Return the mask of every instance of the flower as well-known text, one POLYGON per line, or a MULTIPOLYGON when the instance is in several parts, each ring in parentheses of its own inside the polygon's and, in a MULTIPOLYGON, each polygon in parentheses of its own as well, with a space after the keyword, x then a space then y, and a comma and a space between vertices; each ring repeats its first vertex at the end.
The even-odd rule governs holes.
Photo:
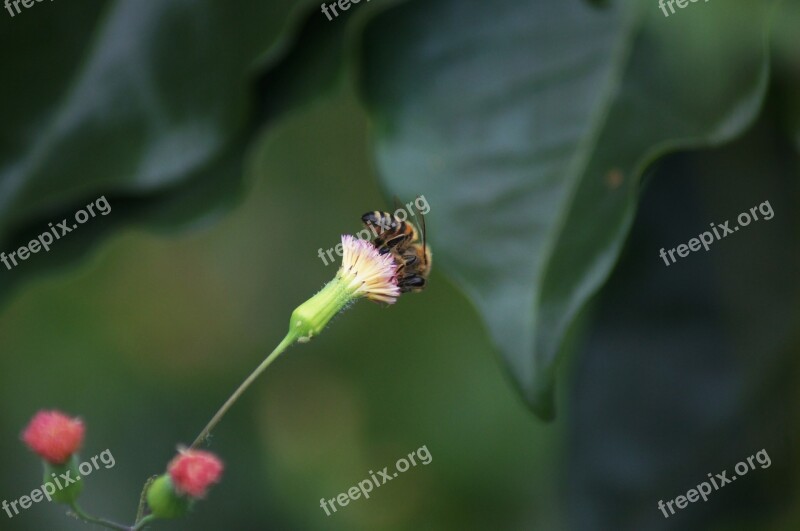
POLYGON ((39 411, 30 422, 22 434, 22 439, 28 447, 46 461, 54 465, 61 465, 67 462, 82 446, 85 430, 83 422, 77 418, 71 418, 58 411, 39 411))
POLYGON ((179 453, 168 466, 168 473, 178 494, 185 495, 194 498, 203 498, 211 485, 220 481, 224 467, 220 459, 210 452, 198 450, 186 450, 179 453))
POLYGON ((350 235, 342 235, 343 254, 342 265, 336 275, 346 282, 348 289, 352 290, 353 298, 364 297, 377 302, 393 304, 400 295, 400 290, 397 284, 396 273, 397 266, 393 258, 390 254, 381 255, 376 247, 369 241, 356 238, 350 235))
POLYGON ((190 449, 181 451, 168 465, 167 473, 160 476, 150 483, 147 488, 146 499, 153 518, 172 519, 181 517, 185 515, 195 500, 205 497, 208 489, 211 485, 220 481, 224 467, 220 459, 210 452, 190 449))
POLYGON ((343 257, 342 264, 335 277, 319 292, 296 309, 291 316, 289 335, 302 342, 307 341, 319 334, 334 316, 353 302, 361 298, 367 298, 373 301, 393 304, 401 293, 397 283, 397 265, 390 254, 380 254, 377 248, 369 241, 358 239, 350 235, 342 235, 343 257))

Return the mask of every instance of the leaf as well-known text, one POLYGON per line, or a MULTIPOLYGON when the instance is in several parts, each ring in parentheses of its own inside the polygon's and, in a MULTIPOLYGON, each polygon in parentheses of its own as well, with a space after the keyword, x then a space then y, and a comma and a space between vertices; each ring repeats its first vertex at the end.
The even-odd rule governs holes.
POLYGON ((366 26, 361 93, 375 124, 377 162, 389 192, 407 198, 423 192, 432 206, 427 227, 438 266, 454 279, 476 306, 520 391, 537 414, 547 419, 553 415, 552 392, 554 367, 564 338, 577 315, 610 274, 630 226, 642 171, 656 156, 681 147, 720 143, 739 133, 756 115, 765 91, 768 71, 763 36, 770 1, 696 4, 667 18, 653 5, 646 10, 639 2, 614 2, 602 9, 577 0, 501 0, 490 7, 477 0, 413 1, 376 17, 366 26))
POLYGON ((85 224, 45 252, 11 270, 2 270, 0 295, 38 273, 77 259, 97 244, 101 237, 131 223, 143 223, 152 227, 173 228, 208 219, 236 201, 243 189, 245 151, 260 128, 289 110, 310 100, 335 82, 344 48, 344 24, 322 24, 315 8, 304 18, 308 2, 259 2, 208 0, 166 0, 143 4, 135 0, 117 0, 113 2, 82 2, 80 7, 60 3, 37 5, 36 16, 8 20, 9 31, 0 33, 0 62, 5 72, 15 72, 11 82, 0 85, 5 134, 0 145, 0 249, 11 252, 64 218, 72 218, 74 213, 103 194, 109 200, 113 213, 85 224), (317 58, 310 65, 296 61, 309 56, 317 58), (54 39, 39 38, 43 34, 53 35, 54 39))

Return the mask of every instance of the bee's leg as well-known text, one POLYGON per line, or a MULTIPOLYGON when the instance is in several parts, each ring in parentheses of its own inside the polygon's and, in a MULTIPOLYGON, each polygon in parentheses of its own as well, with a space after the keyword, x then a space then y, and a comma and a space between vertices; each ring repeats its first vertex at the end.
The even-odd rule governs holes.
POLYGON ((405 277, 401 279, 398 283, 398 287, 400 288, 402 293, 413 291, 418 291, 424 288, 426 284, 426 279, 416 274, 412 274, 405 277))
POLYGON ((395 275, 398 281, 404 277, 407 264, 405 261, 404 257, 393 254, 394 262, 396 266, 395 275))
POLYGON ((390 249, 386 245, 385 241, 381 238, 377 236, 372 242, 377 249, 380 255, 384 255, 390 252, 390 249))
POLYGON ((404 242, 408 239, 408 234, 399 234, 392 237, 385 242, 386 247, 391 249, 404 242))
MULTIPOLYGON (((397 265, 396 273, 397 277, 401 279, 404 278, 404 272, 407 268, 411 268, 418 260, 417 255, 410 254, 406 254, 399 257, 400 259, 395 254, 395 262, 397 265)), ((390 252, 387 248, 385 252, 390 252)))
POLYGON ((404 263, 405 266, 410 267, 414 266, 418 261, 418 257, 414 254, 407 254, 402 256, 404 263))

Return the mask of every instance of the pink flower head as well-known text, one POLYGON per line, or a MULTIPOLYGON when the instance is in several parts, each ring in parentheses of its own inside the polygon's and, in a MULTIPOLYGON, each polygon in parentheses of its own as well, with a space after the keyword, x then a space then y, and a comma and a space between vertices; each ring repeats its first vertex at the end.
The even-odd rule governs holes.
POLYGON ((390 254, 381 255, 373 243, 365 240, 358 239, 350 235, 342 235, 343 254, 342 265, 338 274, 345 281, 347 286, 353 293, 355 297, 366 297, 371 300, 388 304, 393 304, 401 293, 396 279, 397 265, 390 254))
POLYGON ((222 462, 213 453, 197 450, 184 450, 169 463, 168 472, 178 493, 182 495, 187 495, 194 498, 203 498, 211 485, 220 481, 224 467, 222 462))
POLYGON ((42 411, 38 412, 29 423, 22 435, 22 439, 29 448, 43 459, 54 465, 61 465, 68 461, 72 455, 78 451, 82 445, 86 428, 79 418, 71 418, 58 411, 42 411))

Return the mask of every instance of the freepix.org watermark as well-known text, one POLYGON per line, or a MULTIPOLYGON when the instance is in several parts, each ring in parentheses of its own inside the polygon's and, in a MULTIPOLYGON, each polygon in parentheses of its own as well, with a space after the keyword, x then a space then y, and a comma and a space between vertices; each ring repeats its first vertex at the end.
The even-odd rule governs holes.
POLYGON ((738 475, 731 475, 731 477, 727 477, 727 470, 713 476, 708 472, 709 482, 705 481, 697 485, 697 487, 689 490, 685 495, 680 495, 673 499, 669 500, 665 504, 663 500, 659 500, 657 507, 663 514, 666 519, 675 514, 674 504, 679 509, 685 508, 689 503, 693 503, 702 498, 703 502, 707 501, 708 495, 717 490, 734 481, 739 477, 743 476, 751 470, 755 470, 756 468, 754 461, 761 465, 762 469, 768 468, 772 463, 765 449, 762 449, 754 455, 749 456, 746 461, 742 461, 736 464, 734 470, 738 475), (670 514, 666 513, 669 508, 670 514))
MULTIPOLYGON (((424 195, 420 195, 414 200, 395 210, 392 214, 400 221, 407 221, 411 215, 416 219, 415 206, 417 212, 424 216, 430 212, 430 206, 424 195)), ((340 243, 334 247, 327 250, 318 249, 318 256, 322 260, 324 265, 334 262, 334 251, 339 257, 343 257, 343 245, 340 243)), ((359 239, 367 240, 378 235, 374 227, 365 228, 355 234, 359 239)), ((390 227, 382 225, 383 221, 379 219, 378 223, 384 231, 390 227)))
MULTIPOLYGON (((321 10, 326 16, 329 21, 331 21, 339 16, 340 12, 337 9, 337 5, 340 11, 345 11, 349 10, 352 4, 358 4, 362 0, 337 0, 326 6, 326 2, 321 4, 321 10), (329 11, 329 9, 333 13, 332 17, 329 11)), ((366 0, 367 3, 371 0, 366 0)))
POLYGON ((684 257, 688 256, 689 252, 699 251, 701 247, 708 251, 710 244, 737 232, 741 227, 745 227, 754 221, 759 221, 759 212, 764 220, 771 220, 774 216, 774 212, 769 201, 765 201, 756 207, 752 207, 749 211, 743 212, 737 217, 738 225, 731 228, 729 220, 717 225, 711 222, 712 231, 706 231, 699 235, 698 238, 693 238, 686 244, 681 244, 667 251, 661 247, 659 254, 667 266, 675 263, 676 259, 674 255, 677 251, 678 257, 684 257))
MULTIPOLYGON (((668 17, 667 6, 670 11, 673 15, 676 11, 674 5, 676 5, 682 9, 686 7, 691 3, 697 2, 700 0, 659 0, 658 6, 663 12, 665 17, 668 17)), ((704 0, 704 3, 710 1, 708 0, 704 0)))
POLYGON ((367 500, 374 488, 377 488, 398 477, 399 473, 404 473, 412 467, 418 465, 417 458, 421 464, 427 465, 433 460, 426 444, 413 452, 409 453, 407 457, 403 457, 397 460, 395 464, 395 471, 390 473, 388 466, 377 472, 377 476, 371 469, 369 472, 370 477, 358 482, 358 485, 354 486, 332 498, 327 500, 323 497, 320 501, 320 506, 325 512, 327 516, 331 516, 331 511, 335 513, 337 510, 337 502, 340 507, 343 507, 363 496, 367 500))
MULTIPOLYGON (((42 0, 5 0, 4 4, 6 9, 9 13, 12 18, 17 14, 21 13, 20 4, 25 8, 30 8, 36 3, 44 1, 42 0)), ((54 0, 50 0, 51 2, 54 0)))
POLYGON ((90 219, 99 214, 105 216, 111 212, 111 207, 104 195, 99 198, 82 209, 77 211, 74 217, 76 222, 70 226, 66 218, 54 226, 52 222, 48 224, 50 229, 42 233, 34 240, 7 255, 5 252, 0 252, 0 260, 6 267, 9 270, 18 265, 18 260, 21 261, 27 260, 31 255, 37 253, 42 250, 46 252, 50 250, 50 245, 90 219), (97 214, 95 211, 97 207, 97 214))
POLYGON ((51 473, 52 481, 48 481, 30 493, 10 502, 3 500, 1 506, 10 519, 20 514, 19 508, 24 510, 30 508, 34 503, 38 503, 45 499, 50 502, 54 494, 90 475, 95 471, 100 469, 100 463, 104 464, 105 470, 115 467, 115 460, 110 450, 107 449, 89 460, 82 462, 77 468, 80 474, 72 478, 72 469, 61 474, 51 473))

